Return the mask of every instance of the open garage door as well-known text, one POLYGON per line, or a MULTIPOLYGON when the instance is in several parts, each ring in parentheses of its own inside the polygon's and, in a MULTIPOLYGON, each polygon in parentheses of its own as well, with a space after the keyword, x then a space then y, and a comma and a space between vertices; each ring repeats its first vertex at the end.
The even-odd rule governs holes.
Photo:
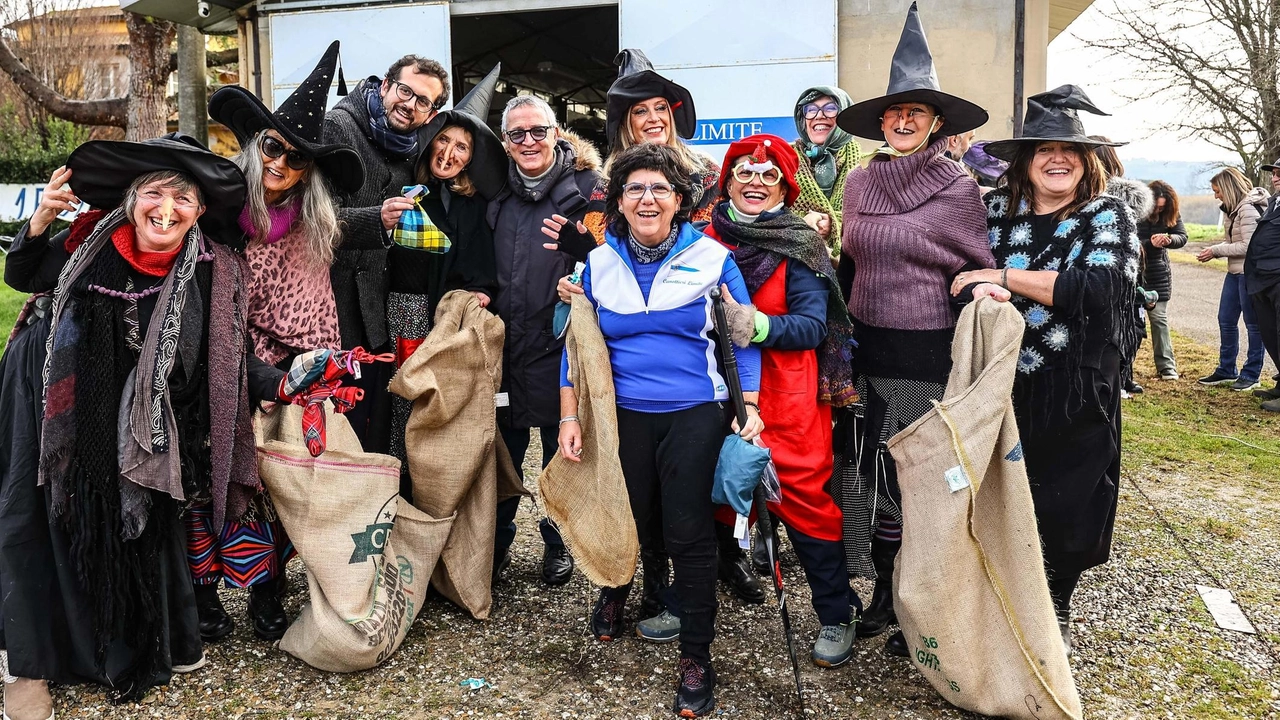
POLYGON ((802 90, 815 84, 837 84, 837 0, 620 0, 620 46, 642 49, 660 72, 687 87, 693 94, 698 115, 698 130, 692 142, 718 161, 730 142, 753 133, 770 132, 792 141, 796 136, 793 115, 794 102, 802 90))
MULTIPOLYGON (((271 94, 270 107, 277 107, 309 74, 330 42, 335 39, 341 41, 341 59, 344 76, 351 90, 359 80, 372 75, 381 77, 395 60, 408 53, 435 59, 448 68, 451 56, 449 3, 442 0, 438 2, 417 2, 410 4, 316 10, 286 9, 268 14, 270 40, 271 94)), ((337 101, 335 81, 328 103, 329 108, 337 101)))

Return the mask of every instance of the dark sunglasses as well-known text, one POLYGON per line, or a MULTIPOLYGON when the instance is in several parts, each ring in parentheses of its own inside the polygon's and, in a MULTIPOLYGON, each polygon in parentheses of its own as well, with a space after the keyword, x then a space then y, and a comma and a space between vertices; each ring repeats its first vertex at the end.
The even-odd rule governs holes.
POLYGON ((821 114, 824 118, 834 118, 839 114, 840 110, 839 106, 832 101, 821 106, 811 103, 804 105, 802 109, 803 117, 810 120, 815 119, 821 114))
POLYGON ((517 129, 506 132, 506 135, 511 142, 518 145, 524 144, 527 135, 535 142, 542 142, 546 137, 552 126, 535 126, 527 129, 517 129))
POLYGON ((262 154, 268 158, 275 159, 285 155, 287 166, 294 170, 303 170, 310 166, 311 160, 308 156, 297 150, 286 150, 285 146, 277 139, 268 135, 263 135, 260 144, 262 154))

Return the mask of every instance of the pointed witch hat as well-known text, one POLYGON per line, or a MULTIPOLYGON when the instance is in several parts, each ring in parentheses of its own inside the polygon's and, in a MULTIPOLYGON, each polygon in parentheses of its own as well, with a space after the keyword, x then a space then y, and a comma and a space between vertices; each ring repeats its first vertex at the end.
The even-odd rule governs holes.
POLYGON ((482 197, 492 200, 506 184, 508 159, 500 138, 488 127, 487 122, 501 67, 500 62, 451 109, 438 114, 418 132, 419 155, 415 163, 415 178, 429 177, 432 143, 440 132, 449 126, 462 126, 472 135, 472 157, 466 169, 467 175, 482 197))
POLYGON ((295 148, 312 159, 333 187, 344 193, 356 192, 364 183, 364 168, 359 156, 354 149, 342 144, 325 144, 321 136, 329 89, 337 72, 341 93, 344 87, 338 62, 339 41, 333 41, 312 72, 272 114, 256 96, 240 86, 226 86, 215 92, 209 102, 210 117, 232 129, 242 146, 251 141, 256 134, 267 129, 274 129, 295 148))
POLYGON ((1019 146, 1028 143, 1053 142, 1066 142, 1084 145, 1089 147, 1104 146, 1118 147, 1128 143, 1100 141, 1088 137, 1077 111, 1083 111, 1102 116, 1110 115, 1095 106, 1082 89, 1074 85, 1064 85, 1046 92, 1030 96, 1027 101, 1027 110, 1022 137, 991 142, 985 146, 985 153, 1003 160, 1012 161, 1017 153, 1019 146))
POLYGON ((976 104, 941 91, 932 56, 919 16, 917 5, 914 1, 909 10, 900 39, 893 57, 888 88, 885 95, 859 102, 842 111, 837 117, 837 125, 853 135, 874 140, 885 140, 880 117, 888 107, 898 103, 919 102, 934 106, 945 121, 938 132, 942 135, 961 134, 987 123, 988 113, 976 104))
POLYGON ((635 104, 654 97, 664 97, 669 103, 677 134, 684 138, 692 138, 696 131, 696 111, 691 93, 684 87, 658 74, 645 54, 640 49, 624 49, 614 58, 614 64, 618 66, 618 76, 607 92, 606 129, 610 148, 618 147, 618 134, 621 123, 627 118, 630 108, 635 104))

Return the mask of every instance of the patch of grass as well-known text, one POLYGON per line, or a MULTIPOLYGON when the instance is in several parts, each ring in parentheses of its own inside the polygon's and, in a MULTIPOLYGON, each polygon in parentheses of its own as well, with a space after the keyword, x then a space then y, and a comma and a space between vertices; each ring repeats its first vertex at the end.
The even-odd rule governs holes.
POLYGON ((1225 258, 1215 258, 1207 262, 1203 263, 1198 260, 1196 256, 1199 251, 1179 250, 1172 250, 1168 252, 1169 261, 1183 264, 1200 266, 1214 269, 1224 273, 1228 271, 1228 260, 1225 258))
POLYGON ((1228 541, 1234 541, 1240 538, 1243 534, 1241 529, 1236 525, 1230 522, 1211 517, 1203 519, 1201 525, 1202 529, 1206 532, 1228 541))
POLYGON ((1188 240, 1193 243, 1200 242, 1212 242, 1222 239, 1223 235, 1223 231, 1221 227, 1217 225, 1191 224, 1185 224, 1188 234, 1188 240))
MULTIPOLYGON (((10 329, 12 328, 27 297, 25 293, 18 292, 0 282, 0 352, 5 347, 10 329)), ((0 256, 0 276, 3 273, 5 258, 0 256)))

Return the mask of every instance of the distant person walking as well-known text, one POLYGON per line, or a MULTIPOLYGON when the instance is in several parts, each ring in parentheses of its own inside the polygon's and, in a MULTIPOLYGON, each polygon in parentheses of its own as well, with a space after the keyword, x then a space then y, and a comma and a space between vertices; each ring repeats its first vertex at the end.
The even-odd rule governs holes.
MULTIPOLYGON (((1273 195, 1268 203, 1266 211, 1258 221, 1245 256, 1243 273, 1246 289, 1252 301, 1262 341, 1275 364, 1280 367, 1280 202, 1276 202, 1279 195, 1273 195)), ((1272 412, 1280 412, 1280 383, 1268 390, 1254 389, 1254 395, 1263 398, 1262 409, 1272 412)), ((1261 166, 1270 173, 1270 184, 1275 192, 1280 193, 1280 159, 1275 164, 1261 166)))
POLYGON ((1246 177, 1236 168, 1226 168, 1211 178, 1211 186, 1224 214, 1224 241, 1203 249, 1196 258, 1202 263, 1220 257, 1228 258, 1228 272, 1225 278, 1219 305, 1220 347, 1220 363, 1213 373, 1198 380, 1202 385, 1229 385, 1235 391, 1247 391, 1258 387, 1264 352, 1262 338, 1254 308, 1247 294, 1244 274, 1245 258, 1251 238, 1266 207, 1268 194, 1263 188, 1251 186, 1246 177), (1239 337, 1238 324, 1242 313, 1247 331, 1248 347, 1245 365, 1237 372, 1239 337))
POLYGON ((1188 235, 1180 215, 1179 197, 1170 185, 1162 181, 1154 181, 1149 184, 1154 200, 1154 206, 1150 214, 1137 222, 1137 231, 1142 244, 1142 250, 1139 281, 1142 288, 1157 293, 1157 301, 1148 311, 1151 327, 1151 338, 1156 368, 1161 380, 1177 380, 1179 376, 1171 342, 1167 311, 1167 305, 1171 298, 1172 282, 1171 270, 1167 250, 1181 248, 1187 243, 1188 235))

